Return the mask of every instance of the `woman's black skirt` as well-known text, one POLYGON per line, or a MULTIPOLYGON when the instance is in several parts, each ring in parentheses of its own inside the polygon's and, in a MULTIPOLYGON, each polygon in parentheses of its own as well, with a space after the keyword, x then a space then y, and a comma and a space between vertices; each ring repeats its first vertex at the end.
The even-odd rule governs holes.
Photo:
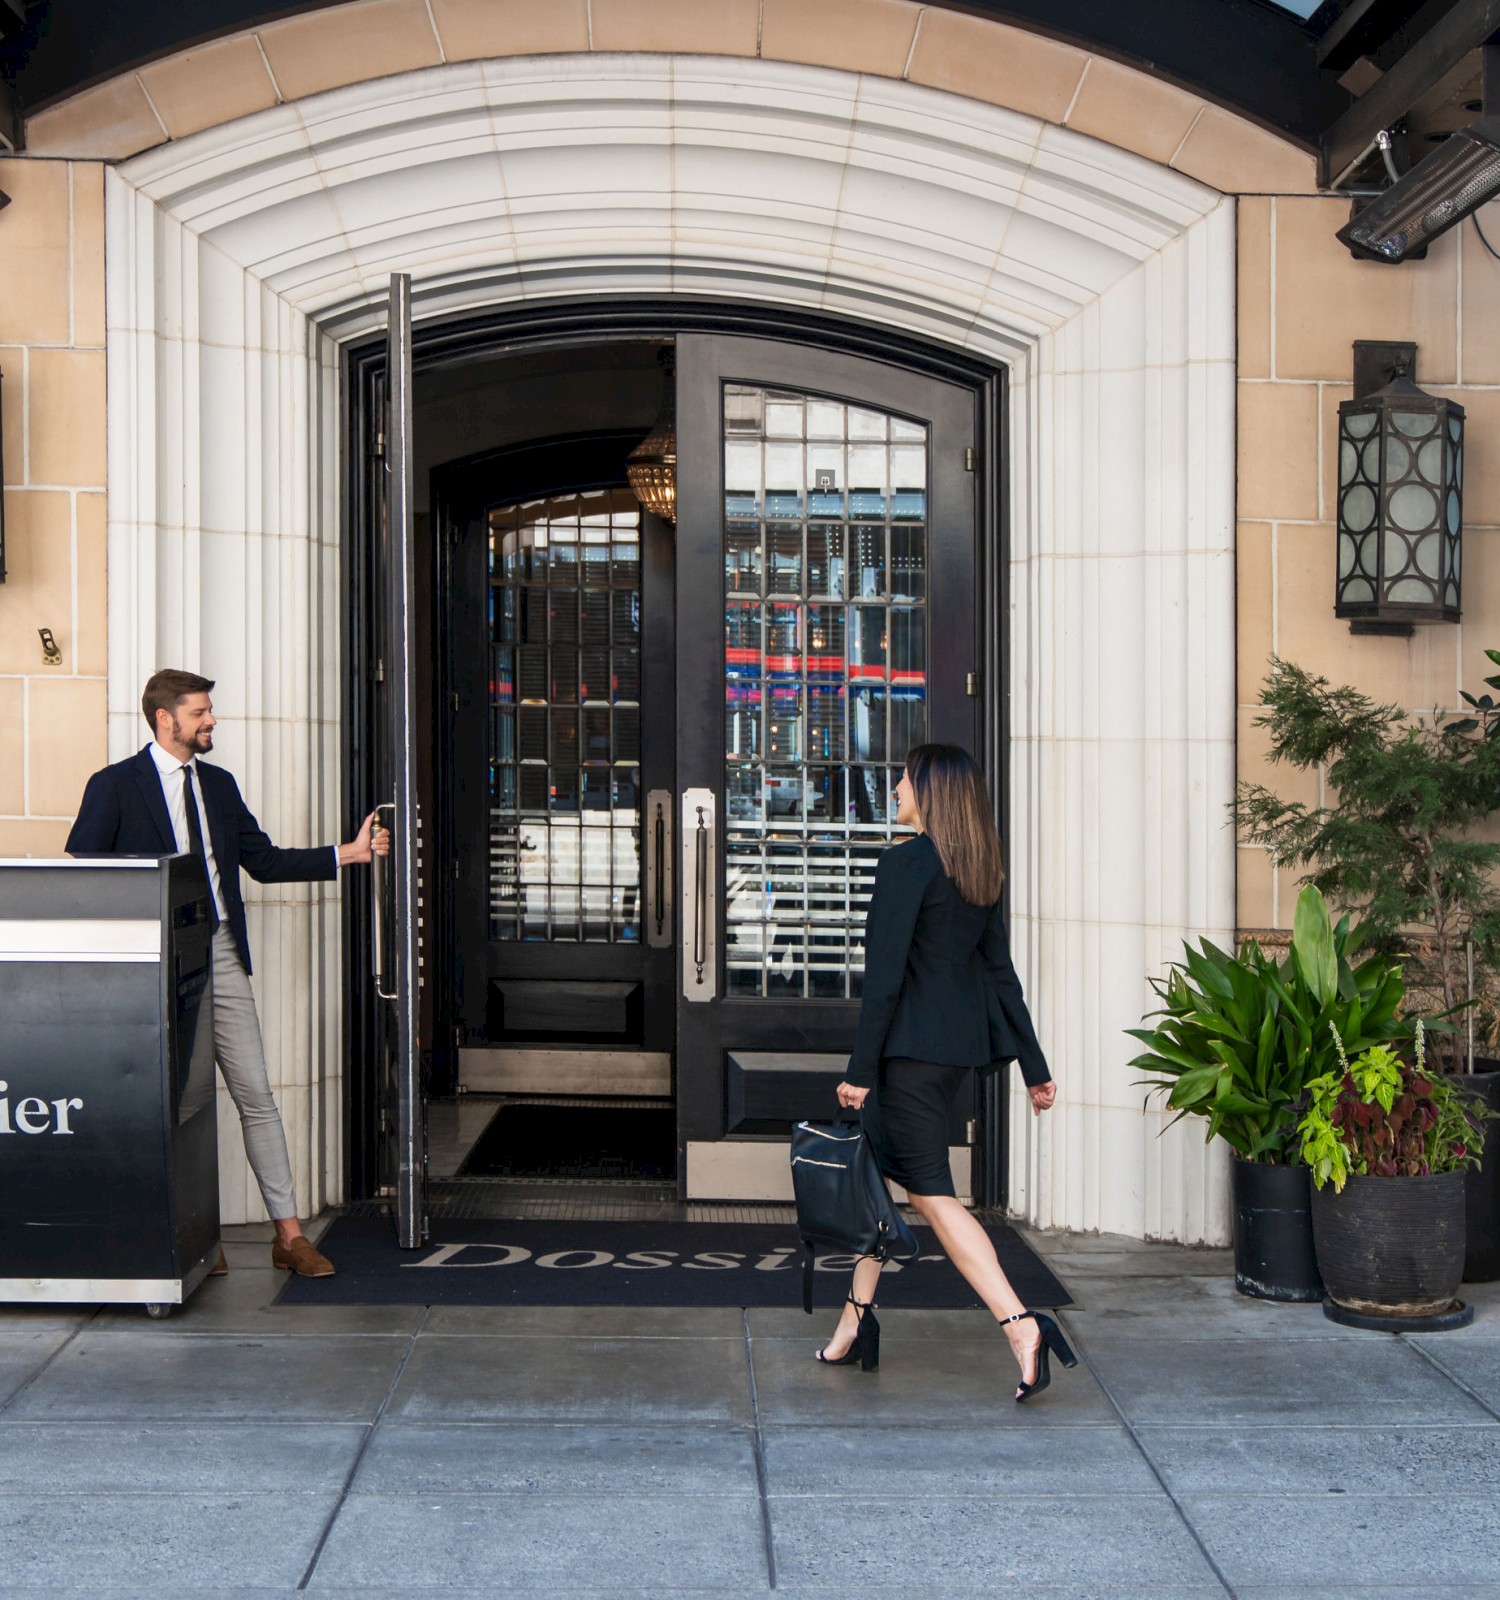
POLYGON ((883 1175, 917 1195, 956 1195, 949 1162, 949 1129, 953 1104, 973 1069, 940 1065, 907 1058, 890 1057, 882 1060, 878 1084, 865 1099, 861 1124, 871 1140, 883 1175))

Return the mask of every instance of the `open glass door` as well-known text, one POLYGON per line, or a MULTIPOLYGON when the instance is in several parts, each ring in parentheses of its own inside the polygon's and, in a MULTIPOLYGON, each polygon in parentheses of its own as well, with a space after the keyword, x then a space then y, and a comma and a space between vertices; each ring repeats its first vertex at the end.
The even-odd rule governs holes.
MULTIPOLYGON (((854 1037, 863 973, 862 927, 879 853, 898 838, 891 795, 911 745, 935 739, 977 748, 977 501, 974 472, 976 397, 971 388, 856 357, 760 339, 685 334, 678 337, 679 517, 677 525, 679 868, 682 940, 677 1086, 688 1198, 767 1198, 784 1179, 783 1135, 789 1119, 833 1113, 832 1092, 854 1037)), ((950 1138, 967 1143, 971 1108, 961 1107, 950 1138)))
POLYGON ((418 1029, 418 883, 420 826, 416 801, 414 656, 414 524, 411 290, 409 275, 392 275, 388 334, 382 535, 382 581, 373 597, 379 614, 376 700, 380 823, 392 831, 390 856, 376 859, 373 967, 378 993, 387 1006, 385 1072, 396 1108, 393 1183, 399 1244, 405 1249, 420 1246, 426 1234, 425 1177, 425 1112, 421 1086, 418 1029))

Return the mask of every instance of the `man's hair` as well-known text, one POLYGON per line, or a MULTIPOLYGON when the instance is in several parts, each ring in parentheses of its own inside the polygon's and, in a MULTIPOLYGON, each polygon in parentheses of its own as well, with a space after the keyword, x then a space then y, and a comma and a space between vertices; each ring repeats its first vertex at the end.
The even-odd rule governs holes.
POLYGON ((160 710, 172 712, 190 695, 210 692, 214 687, 214 681, 193 673, 176 669, 164 669, 155 673, 147 682, 142 698, 142 709, 154 738, 157 732, 156 713, 160 710))

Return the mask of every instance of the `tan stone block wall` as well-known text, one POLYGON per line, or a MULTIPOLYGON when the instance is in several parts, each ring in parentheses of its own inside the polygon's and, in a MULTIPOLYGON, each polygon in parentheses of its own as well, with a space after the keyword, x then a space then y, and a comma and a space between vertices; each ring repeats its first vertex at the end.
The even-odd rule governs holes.
POLYGON ((1314 161, 1308 152, 1242 118, 1136 68, 1004 22, 908 0, 455 0, 348 0, 198 46, 85 90, 27 119, 28 149, 41 156, 119 159, 271 106, 341 86, 448 62, 572 52, 705 54, 803 63, 924 84, 1060 123, 1172 167, 1227 193, 1304 194, 1314 189, 1314 161))
MULTIPOLYGON (((1355 261, 1333 235, 1349 216, 1347 200, 1285 194, 1239 202, 1239 505, 1238 626, 1241 778, 1264 782, 1289 798, 1315 800, 1317 787, 1306 776, 1269 765, 1264 731, 1253 726, 1271 654, 1415 712, 1457 707, 1460 687, 1476 693, 1491 668, 1482 651, 1500 647, 1500 262, 1487 252, 1470 222, 1435 242, 1426 260, 1393 267, 1355 261), (1354 636, 1334 614, 1337 405, 1352 394, 1353 341, 1360 338, 1416 341, 1418 383, 1462 402, 1467 413, 1462 624, 1419 627, 1411 640, 1354 636)), ((1240 844, 1238 921, 1241 928, 1289 927, 1297 888, 1294 873, 1274 870, 1262 849, 1240 844)), ((1487 236, 1500 247, 1500 203, 1479 214, 1487 236)))
POLYGON ((0 426, 3 432, 7 580, 0 588, 0 856, 51 855, 61 850, 85 780, 106 758, 107 603, 106 599, 104 271, 103 172, 98 163, 0 159, 0 187, 13 201, 0 215, 0 352, 0 426), (63 654, 60 666, 45 666, 38 628, 50 628, 63 654))

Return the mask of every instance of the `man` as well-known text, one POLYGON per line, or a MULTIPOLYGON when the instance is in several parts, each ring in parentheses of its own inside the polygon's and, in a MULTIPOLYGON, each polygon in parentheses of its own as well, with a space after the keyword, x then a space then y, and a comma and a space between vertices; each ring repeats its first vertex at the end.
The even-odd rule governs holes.
MULTIPOLYGON (((244 803, 233 776, 198 759, 213 749, 212 680, 182 670, 157 672, 146 685, 141 705, 154 740, 135 756, 102 769, 90 778, 66 848, 72 855, 197 853, 204 862, 211 893, 213 1032, 215 1056, 240 1115, 246 1152, 277 1234, 272 1249, 272 1266, 309 1277, 331 1276, 334 1266, 301 1233, 283 1124, 271 1092, 249 974, 251 969, 245 909, 238 880, 241 866, 259 883, 333 880, 341 866, 370 862, 373 853, 387 854, 390 836, 382 832, 372 838, 373 812, 349 844, 311 849, 280 849, 272 844, 244 803)), ((222 1249, 214 1274, 228 1271, 222 1249)))

